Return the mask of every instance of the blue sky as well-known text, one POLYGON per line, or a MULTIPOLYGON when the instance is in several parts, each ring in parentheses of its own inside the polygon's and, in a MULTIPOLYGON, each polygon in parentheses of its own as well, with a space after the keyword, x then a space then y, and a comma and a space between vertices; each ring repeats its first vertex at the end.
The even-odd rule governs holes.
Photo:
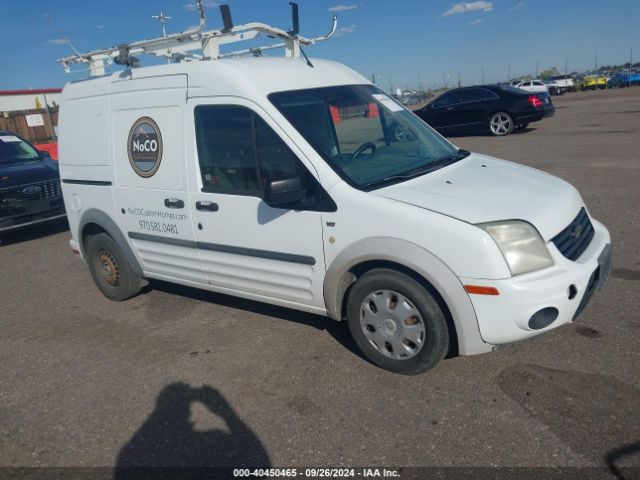
MULTIPOLYGON (((580 1, 534 0, 513 0, 453 2, 446 0, 336 0, 299 0, 301 33, 307 36, 320 35, 328 30, 332 13, 337 13, 339 21, 339 37, 307 49, 308 56, 333 59, 345 63, 370 78, 374 73, 382 88, 417 86, 419 78, 425 88, 438 88, 447 80, 450 85, 456 83, 459 74, 463 84, 480 83, 483 69, 486 82, 506 80, 509 67, 512 77, 535 72, 537 61, 540 70, 554 66, 562 70, 567 58, 569 70, 581 71, 593 67, 597 55, 599 65, 628 62, 630 49, 634 50, 634 62, 640 60, 640 2, 636 0, 580 1)), ((173 18, 167 24, 168 34, 198 23, 190 0, 104 0, 100 2, 81 0, 4 0, 0 24, 0 41, 3 59, 0 89, 59 87, 69 80, 82 78, 84 74, 66 75, 55 60, 71 52, 42 16, 47 12, 79 50, 83 51, 159 35, 161 26, 150 17, 162 11, 173 18)), ((260 21, 287 28, 290 22, 288 0, 228 0, 234 23, 260 21)), ((208 28, 217 28, 221 22, 214 0, 207 0, 208 28)), ((143 63, 154 63, 144 58, 143 63)))

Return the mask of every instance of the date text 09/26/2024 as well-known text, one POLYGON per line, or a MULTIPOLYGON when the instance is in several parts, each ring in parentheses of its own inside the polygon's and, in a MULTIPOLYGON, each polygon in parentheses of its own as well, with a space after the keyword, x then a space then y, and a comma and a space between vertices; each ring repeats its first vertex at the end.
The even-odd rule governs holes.
POLYGON ((257 477, 262 478, 266 477, 281 478, 380 478, 399 478, 400 474, 398 470, 394 469, 378 468, 307 468, 303 469, 293 468, 273 468, 269 469, 234 469, 233 474, 234 478, 250 477, 257 477))

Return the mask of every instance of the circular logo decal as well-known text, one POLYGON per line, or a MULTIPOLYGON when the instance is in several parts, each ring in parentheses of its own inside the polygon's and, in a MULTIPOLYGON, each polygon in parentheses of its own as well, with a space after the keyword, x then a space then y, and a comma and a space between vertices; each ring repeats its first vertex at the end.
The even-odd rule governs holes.
POLYGON ((135 172, 139 175, 146 178, 155 174, 160 165, 163 150, 162 145, 162 139, 158 125, 150 117, 142 117, 135 122, 130 131, 128 139, 128 154, 130 163, 135 172))

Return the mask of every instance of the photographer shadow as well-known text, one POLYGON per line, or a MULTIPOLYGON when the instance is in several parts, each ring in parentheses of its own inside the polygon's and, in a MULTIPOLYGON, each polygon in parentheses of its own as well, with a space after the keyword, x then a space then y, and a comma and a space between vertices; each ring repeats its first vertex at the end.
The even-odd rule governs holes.
POLYGON ((119 453, 114 473, 114 480, 149 478, 181 478, 186 475, 190 478, 197 477, 198 473, 211 476, 211 467, 221 467, 246 468, 253 467, 266 468, 270 467, 270 460, 266 451, 258 438, 240 418, 222 395, 216 390, 208 386, 197 388, 181 383, 174 383, 165 387, 158 396, 154 410, 140 428, 119 453), (200 403, 210 414, 220 417, 227 427, 227 431, 221 429, 197 430, 191 417, 192 407, 194 403, 200 403))

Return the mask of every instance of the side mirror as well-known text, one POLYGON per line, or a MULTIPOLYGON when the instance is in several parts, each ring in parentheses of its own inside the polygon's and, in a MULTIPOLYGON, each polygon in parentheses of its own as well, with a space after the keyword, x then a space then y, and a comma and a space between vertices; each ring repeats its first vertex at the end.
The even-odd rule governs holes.
POLYGON ((299 176, 292 176, 271 181, 266 185, 264 199, 267 204, 274 207, 281 207, 297 203, 306 198, 306 192, 302 185, 302 182, 299 176))

